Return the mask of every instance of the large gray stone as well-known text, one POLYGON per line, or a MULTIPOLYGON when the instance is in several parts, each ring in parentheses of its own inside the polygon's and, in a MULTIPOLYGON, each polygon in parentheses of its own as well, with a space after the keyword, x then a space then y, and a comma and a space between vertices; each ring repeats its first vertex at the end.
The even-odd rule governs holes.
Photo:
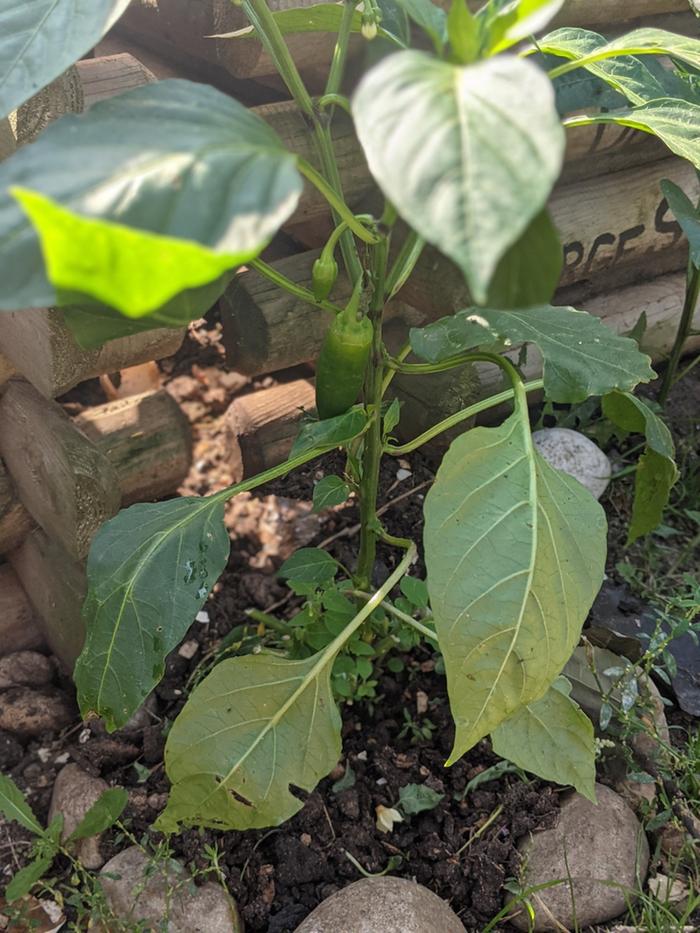
POLYGON ((572 476, 583 485, 599 500, 611 479, 611 464, 606 454, 584 435, 570 429, 557 427, 534 432, 533 437, 534 442, 541 455, 548 461, 551 466, 572 476))
POLYGON ((0 659, 0 689, 5 689, 16 686, 42 687, 52 682, 54 674, 54 668, 49 658, 39 652, 28 650, 21 650, 7 655, 0 659))
MULTIPOLYGON (((596 784, 597 806, 578 794, 570 794, 563 800, 558 825, 553 829, 537 833, 522 840, 519 847, 523 858, 522 888, 527 888, 558 879, 571 879, 573 895, 568 881, 532 894, 531 901, 536 912, 534 932, 573 929, 575 918, 580 929, 614 919, 626 911, 628 898, 634 900, 634 893, 644 882, 649 864, 649 846, 642 827, 632 810, 615 792, 600 784, 596 784)), ((523 931, 529 931, 527 914, 522 909, 511 921, 516 928, 523 931)))
MULTIPOLYGON (((83 771, 77 764, 69 763, 59 773, 54 784, 49 813, 49 822, 59 813, 63 814, 64 821, 61 839, 65 842, 82 820, 90 808, 108 788, 108 784, 100 778, 94 777, 83 771)), ((100 850, 100 840, 98 835, 77 841, 74 845, 75 854, 86 869, 98 869, 103 865, 105 860, 100 850)))
POLYGON ((150 861, 146 853, 137 845, 124 850, 104 865, 100 879, 109 906, 118 917, 134 924, 147 923, 160 933, 242 933, 243 927, 234 902, 220 885, 210 882, 198 887, 182 865, 174 860, 150 861))
POLYGON ((294 933, 464 933, 465 929, 462 923, 446 902, 425 887, 406 879, 386 876, 380 878, 364 879, 354 883, 327 898, 304 920, 294 933))

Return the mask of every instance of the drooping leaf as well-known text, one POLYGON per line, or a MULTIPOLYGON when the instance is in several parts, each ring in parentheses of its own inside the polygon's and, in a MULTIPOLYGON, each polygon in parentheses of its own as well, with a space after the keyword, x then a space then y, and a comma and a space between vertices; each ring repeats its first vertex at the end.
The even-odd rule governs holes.
MULTIPOLYGON (((25 147, 0 165, 0 308, 35 307, 56 304, 56 292, 46 278, 37 233, 7 190, 13 186, 34 189, 80 215, 112 221, 143 231, 198 243, 218 253, 252 255, 263 248, 295 208, 303 186, 294 155, 285 150, 280 139, 261 118, 226 95, 206 85, 180 80, 170 80, 144 86, 96 104, 83 116, 68 115, 47 128, 35 144, 25 147)), ((153 268, 144 266, 144 274, 154 274, 153 268)))
POLYGON ((404 814, 408 816, 431 810, 438 805, 445 795, 424 784, 420 785, 415 783, 402 786, 399 791, 399 805, 404 814))
POLYGON ((325 509, 344 503, 347 499, 350 493, 350 489, 346 481, 338 476, 331 475, 322 478, 316 485, 313 492, 313 512, 319 512, 325 509))
POLYGON ((700 268, 700 213, 682 189, 670 180, 666 179, 661 182, 661 189, 672 213, 680 225, 689 243, 690 260, 696 269, 700 268))
POLYGON ((90 51, 123 13, 131 0, 18 0, 0 0, 0 119, 9 114, 90 51))
POLYGON ((221 662, 193 692, 169 733, 165 753, 166 769, 172 785, 169 804, 156 825, 165 832, 175 831, 180 824, 239 830, 280 824, 302 808, 302 800, 291 792, 290 785, 309 792, 336 764, 341 754, 340 718, 332 696, 330 677, 333 655, 323 652, 298 662, 263 654, 235 658, 221 662))
POLYGON ((77 661, 74 674, 82 716, 101 715, 110 731, 123 726, 163 676, 165 656, 178 645, 225 566, 231 544, 223 522, 224 500, 214 496, 206 498, 187 498, 131 506, 103 525, 93 541, 88 560, 88 593, 83 611, 87 626, 85 647, 77 661))
POLYGON ((552 686, 542 698, 522 708, 509 719, 499 725, 492 735, 492 742, 495 753, 543 779, 570 786, 595 803, 595 739, 593 725, 587 716, 567 694, 552 686))
POLYGON ((193 242, 141 231, 114 222, 83 217, 66 210, 51 199, 27 189, 13 188, 10 193, 19 201, 39 235, 48 279, 55 289, 60 303, 61 295, 79 293, 95 299, 131 318, 140 318, 156 311, 181 292, 209 284, 253 257, 249 254, 219 253, 193 242))
POLYGON ((468 66, 456 66, 417 51, 400 51, 379 63, 363 79, 352 101, 356 127, 373 176, 401 215, 420 235, 457 263, 464 273, 475 302, 482 303, 499 260, 542 209, 561 168, 564 145, 563 131, 555 108, 552 87, 545 75, 532 63, 506 55, 468 66))
POLYGON ((558 233, 547 210, 543 210, 537 215, 517 241, 508 249, 499 262, 489 286, 485 304, 491 308, 525 308, 550 302, 558 285, 563 266, 563 249, 558 233))
POLYGON ((115 787, 105 790, 100 797, 89 809, 74 831, 70 835, 67 842, 71 842, 97 835, 112 826, 121 815, 129 800, 128 792, 124 788, 115 787))
POLYGON ((364 430, 367 424, 367 414, 361 406, 356 406, 347 412, 335 417, 319 421, 308 421, 303 423, 295 440, 289 458, 295 457, 307 451, 322 447, 330 448, 346 444, 364 430))
POLYGON ((33 886, 45 875, 51 866, 56 854, 44 853, 36 858, 14 875, 5 890, 5 899, 10 904, 28 894, 33 886))
POLYGON ((678 479, 679 474, 674 461, 675 449, 671 433, 663 421, 644 400, 625 392, 616 391, 604 397, 602 406, 604 415, 623 430, 644 435, 646 439, 646 449, 639 461, 635 478, 635 492, 632 515, 628 536, 628 544, 652 531, 661 523, 664 510, 668 503, 670 491, 678 479))
POLYGON ((409 18, 425 32, 431 40, 439 54, 447 41, 447 15, 444 10, 439 7, 430 0, 396 0, 405 11, 409 18))
POLYGON ((579 638, 583 622, 602 581, 606 553, 605 516, 601 507, 576 480, 551 468, 535 450, 526 417, 518 410, 498 428, 477 428, 457 438, 447 452, 425 501, 425 545, 428 585, 438 638, 445 663, 451 709, 457 727, 450 764, 522 707, 541 698, 569 658, 579 638))
POLYGON ((616 388, 625 390, 654 378, 649 358, 640 352, 634 340, 616 335, 594 316, 568 307, 542 306, 519 311, 506 311, 490 309, 467 309, 420 329, 412 329, 410 335, 411 344, 416 353, 431 362, 436 362, 475 346, 474 320, 483 320, 491 332, 512 343, 529 342, 536 344, 543 356, 545 391, 550 400, 560 402, 577 402, 594 395, 602 395, 616 388), (460 329, 464 327, 464 346, 460 348, 460 329))
POLYGON ((306 583, 321 587, 330 583, 336 575, 339 568, 337 561, 326 551, 319 548, 300 548, 289 558, 283 563, 278 572, 280 578, 297 583, 306 583))
POLYGON ((628 110, 620 110, 594 116, 572 117, 565 122, 567 126, 572 127, 584 125, 611 124, 631 127, 656 136, 673 152, 691 162, 696 168, 700 169, 700 105, 669 98, 661 98, 628 110))
POLYGON ((563 6, 565 0, 511 0, 511 2, 501 5, 496 15, 490 18, 488 30, 488 40, 487 49, 490 54, 500 53, 544 28, 563 6))
POLYGON ((22 793, 13 780, 7 775, 0 773, 0 812, 9 820, 15 821, 31 832, 41 836, 46 832, 37 819, 22 793))

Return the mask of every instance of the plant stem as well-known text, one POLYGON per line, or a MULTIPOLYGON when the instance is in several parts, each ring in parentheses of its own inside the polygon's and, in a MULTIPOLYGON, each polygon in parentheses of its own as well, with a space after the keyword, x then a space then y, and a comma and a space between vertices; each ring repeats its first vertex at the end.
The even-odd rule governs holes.
POLYGON ((376 510, 380 464, 383 451, 381 416, 382 389, 384 372, 383 367, 382 317, 388 245, 385 239, 372 249, 372 265, 371 272, 373 291, 369 313, 374 328, 373 345, 365 383, 365 403, 372 408, 372 422, 365 436, 359 494, 360 506, 360 544, 356 577, 356 582, 360 589, 369 589, 376 552, 377 528, 377 517, 376 510))
MULTIPOLYGON (((360 222, 331 185, 315 168, 303 158, 299 158, 297 163, 300 171, 323 195, 340 218, 355 235, 368 244, 374 244, 379 241, 379 237, 371 232, 360 222)), ((347 229, 343 233, 348 233, 347 229)))
POLYGON ((334 95, 339 93, 346 62, 348 45, 353 20, 355 12, 355 0, 345 0, 341 21, 338 30, 337 38, 325 90, 325 95, 334 95))
POLYGON ((692 326, 693 317, 700 293, 700 270, 691 263, 688 278, 682 314, 674 343, 665 372, 658 398, 660 405, 665 405, 669 393, 672 388, 684 346, 692 326))
POLYGON ((325 94, 317 99, 317 104, 321 109, 325 109, 328 107, 340 106, 346 113, 351 114, 351 107, 349 99, 345 95, 333 93, 334 94, 325 94))
POLYGON ((249 266, 289 293, 318 308, 337 315, 342 309, 331 302, 326 300, 317 300, 311 291, 287 278, 262 260, 257 259, 250 262, 249 266))
POLYGON ((392 298, 403 286, 411 274, 425 246, 425 240, 412 230, 405 239, 388 275, 386 280, 385 291, 387 299, 392 298))

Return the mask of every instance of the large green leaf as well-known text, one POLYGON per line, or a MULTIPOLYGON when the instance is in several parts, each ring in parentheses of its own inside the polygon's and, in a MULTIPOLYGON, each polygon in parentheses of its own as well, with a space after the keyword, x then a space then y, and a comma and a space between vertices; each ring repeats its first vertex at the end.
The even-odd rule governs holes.
POLYGON ((563 265, 563 250, 558 233, 547 210, 543 210, 532 221, 516 243, 512 245, 500 260, 489 286, 485 306, 493 308, 523 308, 549 303, 552 299, 560 278, 563 265))
POLYGON ((653 530, 661 523, 664 510, 668 503, 670 491, 680 476, 674 462, 675 450, 673 439, 667 426, 645 401, 625 392, 614 392, 604 397, 602 405, 604 416, 629 433, 643 434, 646 438, 646 448, 638 463, 635 479, 635 493, 632 516, 628 536, 628 544, 653 530))
POLYGON ((165 757, 167 772, 172 784, 170 800, 157 825, 164 831, 175 831, 179 823, 241 830, 279 824, 293 815, 304 803, 290 791, 290 784, 308 791, 336 765, 341 753, 340 718, 332 696, 330 677, 334 655, 325 651, 304 660, 293 661, 270 655, 242 656, 220 663, 193 693, 169 732, 165 757))
POLYGON ((680 225, 688 240, 690 260, 696 269, 700 269, 700 212, 681 188, 670 180, 666 179, 661 182, 661 189, 672 213, 680 225))
POLYGON ((40 836, 44 835, 45 831, 34 814, 21 791, 10 777, 0 773, 0 812, 9 820, 15 821, 31 832, 40 836))
POLYGON ((489 335, 496 334, 512 343, 529 342, 536 344, 543 356, 545 391, 549 400, 570 403, 584 400, 592 395, 602 395, 615 389, 627 390, 654 377, 649 358, 640 352, 635 340, 616 335, 593 315, 569 307, 543 306, 519 311, 505 311, 490 309, 467 309, 441 319, 424 328, 412 329, 410 333, 411 345, 416 353, 432 363, 472 348, 479 337, 479 331, 474 329, 475 321, 487 325, 489 335), (464 345, 460 347, 460 330, 464 327, 464 345))
MULTIPOLYGON (((295 156, 284 149, 281 141, 263 120, 231 98, 208 86, 174 79, 148 85, 94 105, 84 116, 67 116, 48 127, 35 144, 24 148, 0 165, 0 309, 54 305, 57 297, 45 274, 37 234, 7 189, 14 186, 34 189, 80 215, 108 220, 144 231, 203 244, 218 253, 251 255, 261 250, 295 209, 302 187, 295 156)), ((144 267, 144 274, 153 274, 154 269, 144 267)))
POLYGON ((570 127, 600 124, 613 124, 631 127, 658 137, 671 151, 687 160, 700 170, 700 104, 669 98, 661 98, 628 110, 618 110, 598 115, 573 117, 566 120, 566 125, 570 127))
POLYGON ((103 717, 109 730, 123 725, 163 676, 165 656, 178 645, 225 566, 229 551, 229 538, 223 523, 224 500, 219 497, 202 498, 184 498, 153 504, 138 504, 126 509, 102 526, 92 543, 88 561, 88 593, 84 608, 87 630, 85 646, 77 662, 74 674, 82 716, 97 714, 103 717))
POLYGON ((541 70, 531 63, 506 55, 468 66, 453 65, 417 51, 401 51, 383 60, 364 77, 352 101, 356 125, 372 174, 404 219, 423 237, 456 262, 463 271, 476 302, 482 304, 498 261, 543 207, 561 168, 565 137, 554 104, 552 86, 541 70))
POLYGON ((7 115, 81 58, 96 44, 126 9, 131 0, 0 0, 0 118, 7 115))
POLYGON ((477 428, 457 438, 448 450, 425 502, 425 546, 428 586, 440 647, 444 655, 451 709, 456 725, 456 737, 449 763, 453 762, 522 707, 541 698, 563 668, 579 638, 583 622, 602 581, 606 550, 605 512, 577 481, 551 468, 535 450, 522 402, 516 412, 498 428, 477 428))
POLYGON ((572 785, 580 793, 595 802, 595 738, 593 725, 587 716, 557 683, 539 700, 522 708, 513 716, 498 726, 492 735, 493 750, 500 756, 509 760, 524 770, 531 772, 544 779, 563 785, 572 785))

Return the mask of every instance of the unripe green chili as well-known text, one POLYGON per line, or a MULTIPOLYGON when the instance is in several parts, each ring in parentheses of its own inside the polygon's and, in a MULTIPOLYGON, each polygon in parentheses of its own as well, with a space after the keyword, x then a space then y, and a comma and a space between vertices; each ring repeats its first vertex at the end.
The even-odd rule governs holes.
POLYGON ((356 402, 361 391, 373 341, 373 325, 366 316, 359 316, 359 307, 362 284, 361 277, 357 283, 347 307, 336 316, 324 339, 316 366, 316 404, 319 418, 323 420, 342 414, 356 402))

